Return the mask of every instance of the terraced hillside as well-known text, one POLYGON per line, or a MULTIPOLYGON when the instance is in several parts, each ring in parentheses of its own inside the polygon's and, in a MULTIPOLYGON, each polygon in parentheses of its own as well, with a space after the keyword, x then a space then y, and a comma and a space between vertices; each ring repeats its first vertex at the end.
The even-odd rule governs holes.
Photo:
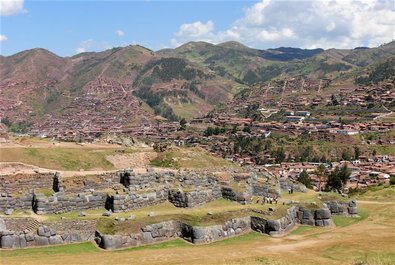
MULTIPOLYGON (((252 49, 236 42, 229 42, 216 45, 202 42, 191 42, 174 49, 168 49, 155 52, 138 45, 115 48, 101 52, 91 52, 63 58, 43 49, 32 49, 10 56, 0 58, 0 73, 2 77, 0 85, 0 117, 26 131, 50 126, 71 129, 80 124, 82 119, 89 119, 88 123, 81 127, 85 130, 96 130, 104 123, 116 128, 137 124, 153 124, 157 115, 171 120, 188 119, 206 114, 218 105, 232 100, 236 94, 241 92, 245 94, 251 89, 294 78, 315 83, 319 93, 320 82, 327 79, 334 80, 330 86, 332 93, 349 84, 353 85, 356 78, 361 82, 364 75, 371 73, 371 78, 380 79, 392 77, 393 71, 382 77, 373 77, 373 68, 395 54, 395 41, 376 48, 358 48, 350 50, 323 49, 307 50, 292 48, 282 48, 263 50, 252 49), (56 121, 66 120, 70 123, 59 125, 56 121)), ((280 90, 270 94, 275 96, 274 100, 288 100, 282 98, 280 90)), ((393 60, 388 60, 387 65, 393 66, 393 60)))

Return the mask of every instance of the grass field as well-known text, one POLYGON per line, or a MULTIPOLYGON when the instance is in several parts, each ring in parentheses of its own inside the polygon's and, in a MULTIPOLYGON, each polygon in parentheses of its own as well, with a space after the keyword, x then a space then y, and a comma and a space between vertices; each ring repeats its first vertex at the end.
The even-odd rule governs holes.
MULTIPOLYGON (((112 251, 105 251, 97 248, 91 243, 86 243, 53 247, 39 248, 10 251, 0 251, 0 264, 106 264, 110 263, 123 264, 318 264, 370 264, 374 265, 395 264, 395 258, 395 202, 387 199, 387 194, 392 192, 395 187, 373 190, 358 196, 360 217, 347 219, 343 218, 334 218, 337 227, 324 228, 300 226, 284 237, 275 238, 255 232, 205 245, 192 245, 180 239, 164 242, 158 244, 112 251), (380 201, 368 200, 372 198, 380 198, 384 196, 380 201)), ((212 205, 213 209, 224 207, 224 203, 220 201, 212 205)), ((306 198, 313 198, 311 194, 305 194, 306 198)))
POLYGON ((212 155, 206 151, 201 148, 173 148, 170 150, 168 150, 162 153, 155 159, 151 161, 151 165, 159 167, 182 168, 192 168, 196 169, 207 168, 220 168, 224 167, 231 168, 238 168, 236 165, 222 158, 212 155))
POLYGON ((134 154, 145 151, 136 147, 127 148, 122 146, 102 144, 95 144, 79 145, 74 143, 60 142, 52 142, 47 139, 41 139, 33 138, 21 138, 13 139, 12 145, 0 145, 0 162, 18 162, 49 169, 72 171, 87 170, 111 170, 116 169, 113 164, 108 159, 109 156, 126 156, 129 154, 134 154))

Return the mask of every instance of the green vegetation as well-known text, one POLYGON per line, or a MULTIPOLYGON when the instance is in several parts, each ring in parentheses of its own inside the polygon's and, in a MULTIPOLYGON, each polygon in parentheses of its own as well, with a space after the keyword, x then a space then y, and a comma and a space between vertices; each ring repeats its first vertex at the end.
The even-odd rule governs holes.
POLYGON ((173 148, 170 150, 168 150, 162 153, 155 159, 151 161, 151 165, 159 167, 184 168, 214 168, 227 167, 236 168, 236 166, 230 162, 224 159, 210 154, 206 151, 200 148, 173 148))
POLYGON ((297 180, 303 184, 308 188, 310 189, 312 188, 311 179, 308 174, 304 169, 300 174, 297 180))
POLYGON ((385 61, 374 66, 367 75, 368 76, 361 76, 357 77, 355 81, 360 84, 366 85, 370 83, 377 83, 384 80, 395 77, 395 57, 390 57, 392 58, 389 58, 385 61))
POLYGON ((328 189, 341 190, 347 182, 351 173, 351 171, 352 170, 348 169, 347 165, 345 165, 341 167, 337 167, 329 174, 328 179, 328 185, 327 183, 328 189))
POLYGON ((369 213, 360 209, 358 211, 358 216, 356 217, 351 217, 340 215, 332 215, 332 219, 336 226, 339 227, 345 227, 356 223, 368 218, 369 214, 369 213))
MULTIPOLYGON (((81 169, 85 170, 94 169, 100 169, 107 170, 114 169, 114 165, 106 159, 106 156, 116 154, 116 149, 107 148, 100 150, 94 148, 82 147, 78 148, 60 147, 42 147, 35 148, 31 147, 23 148, 15 147, 17 148, 9 148, 0 150, 0 162, 20 162, 41 167, 52 169, 77 171, 81 169)), ((125 149, 126 152, 133 150, 125 149)))
POLYGON ((290 235, 301 235, 318 230, 320 228, 313 226, 311 226, 299 225, 296 229, 291 232, 290 235))

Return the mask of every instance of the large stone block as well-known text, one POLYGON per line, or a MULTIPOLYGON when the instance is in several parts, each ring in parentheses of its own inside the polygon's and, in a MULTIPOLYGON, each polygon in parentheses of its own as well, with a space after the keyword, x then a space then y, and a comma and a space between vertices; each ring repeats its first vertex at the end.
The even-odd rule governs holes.
POLYGON ((20 239, 18 235, 13 234, 11 235, 5 235, 1 236, 0 244, 2 248, 19 248, 20 246, 20 239))
POLYGON ((35 241, 37 246, 44 246, 49 245, 49 242, 48 237, 44 236, 41 236, 35 235, 35 241))
POLYGON ((61 236, 59 235, 52 235, 54 236, 50 236, 49 239, 49 243, 50 245, 63 244, 63 241, 61 236))
POLYGON ((329 209, 321 208, 323 209, 319 209, 315 211, 315 219, 317 220, 330 219, 331 217, 331 213, 329 209))

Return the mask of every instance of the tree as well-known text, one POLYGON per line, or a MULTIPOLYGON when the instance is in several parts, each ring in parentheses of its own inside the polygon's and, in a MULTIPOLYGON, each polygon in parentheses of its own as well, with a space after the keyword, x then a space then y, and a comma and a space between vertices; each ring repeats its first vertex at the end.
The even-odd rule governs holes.
POLYGON ((182 118, 179 123, 180 125, 180 130, 185 130, 186 128, 187 121, 184 119, 186 118, 182 118))
POLYGON ((339 105, 339 103, 335 95, 333 93, 331 97, 331 102, 333 106, 335 106, 339 105))
POLYGON ((351 174, 351 170, 346 166, 348 165, 345 165, 341 167, 337 167, 329 174, 328 179, 328 187, 329 189, 342 190, 343 187, 347 182, 351 174))
POLYGON ((5 117, 1 119, 1 123, 2 123, 8 127, 10 127, 12 124, 8 117, 5 117))
POLYGON ((283 147, 279 147, 273 154, 275 158, 277 164, 278 163, 282 163, 285 159, 286 158, 285 153, 283 147))
POLYGON ((303 170, 300 174, 297 180, 306 186, 306 187, 310 189, 312 188, 311 179, 308 174, 307 171, 303 170))
POLYGON ((360 155, 361 155, 361 151, 359 147, 358 146, 354 146, 354 155, 356 160, 359 159, 360 155))
POLYGON ((320 164, 317 168, 316 170, 316 174, 319 179, 319 186, 318 188, 321 192, 321 187, 322 179, 326 179, 328 176, 328 172, 324 164, 320 164))
POLYGON ((346 161, 350 161, 351 159, 351 155, 348 149, 344 149, 346 150, 343 150, 342 156, 342 160, 346 161))

